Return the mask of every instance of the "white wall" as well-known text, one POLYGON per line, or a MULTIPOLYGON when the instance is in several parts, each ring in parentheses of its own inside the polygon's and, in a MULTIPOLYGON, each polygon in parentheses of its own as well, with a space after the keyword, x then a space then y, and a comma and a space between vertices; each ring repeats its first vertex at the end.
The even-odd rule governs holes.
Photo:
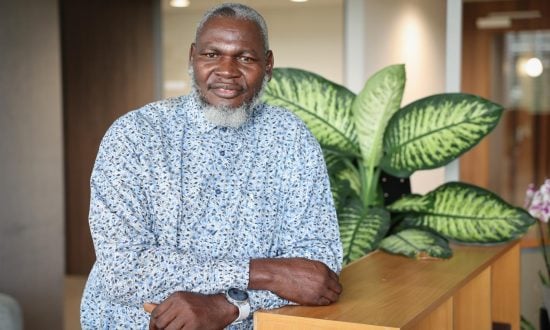
POLYGON ((445 2, 440 0, 395 0, 389 1, 365 0, 365 31, 366 45, 365 74, 367 78, 385 66, 396 63, 406 63, 407 83, 403 100, 404 105, 419 98, 435 93, 443 92, 445 87, 445 31, 446 11, 445 2))
MULTIPOLYGON (((403 105, 431 94, 445 92, 446 1, 437 0, 394 0, 390 1, 368 0, 348 0, 346 11, 348 17, 355 16, 358 9, 363 12, 364 21, 354 26, 347 22, 348 34, 355 34, 359 37, 347 37, 348 42, 357 43, 347 45, 347 49, 363 55, 363 60, 346 54, 346 60, 353 65, 353 61, 364 72, 359 72, 348 66, 347 71, 346 81, 356 85, 358 75, 362 75, 363 85, 367 78, 384 67, 392 64, 401 63, 406 64, 407 82, 403 99, 403 105)), ((436 187, 444 181, 444 169, 416 172, 411 178, 413 192, 424 193, 436 187)), ((349 86, 356 91, 363 86, 349 86)))
MULTIPOLYGON (((275 67, 295 67, 312 71, 338 83, 343 83, 343 3, 335 0, 334 4, 326 4, 318 6, 302 6, 298 4, 282 9, 280 5, 271 7, 267 6, 259 7, 252 2, 248 3, 259 11, 265 19, 268 25, 270 46, 274 53, 275 67)), ((186 94, 189 90, 189 79, 187 74, 189 46, 194 39, 195 28, 204 11, 202 10, 180 9, 164 12, 162 21, 164 64, 163 76, 165 84, 164 97, 186 94), (166 88, 168 83, 174 88, 166 88)))
POLYGON ((60 48, 57 0, 0 1, 0 291, 14 296, 23 306, 25 329, 62 329, 62 283, 64 268, 64 259, 62 161, 62 129, 60 48))
POLYGON ((264 16, 270 29, 270 46, 275 52, 275 67, 295 67, 315 72, 325 78, 341 84, 343 83, 343 18, 343 4, 336 4, 332 6, 322 6, 311 8, 298 7, 290 11, 282 9, 265 10, 264 16))

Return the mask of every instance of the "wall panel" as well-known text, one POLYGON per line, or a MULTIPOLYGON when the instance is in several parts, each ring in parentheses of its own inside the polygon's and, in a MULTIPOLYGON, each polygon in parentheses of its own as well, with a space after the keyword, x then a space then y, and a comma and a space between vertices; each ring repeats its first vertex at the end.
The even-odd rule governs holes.
POLYGON ((88 274, 95 259, 87 220, 89 207, 89 179, 100 141, 107 129, 118 116, 154 100, 154 25, 153 20, 154 0, 96 0, 92 1, 76 0, 61 1, 63 72, 66 186, 66 240, 67 273, 72 274, 88 274))

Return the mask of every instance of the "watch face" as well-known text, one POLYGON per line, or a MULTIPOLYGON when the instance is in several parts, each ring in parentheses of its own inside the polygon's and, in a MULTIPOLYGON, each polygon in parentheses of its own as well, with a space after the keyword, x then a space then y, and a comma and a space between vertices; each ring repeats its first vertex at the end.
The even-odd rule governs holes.
POLYGON ((232 288, 228 290, 227 293, 231 298, 236 300, 237 301, 244 301, 248 299, 248 295, 247 292, 236 288, 232 288))

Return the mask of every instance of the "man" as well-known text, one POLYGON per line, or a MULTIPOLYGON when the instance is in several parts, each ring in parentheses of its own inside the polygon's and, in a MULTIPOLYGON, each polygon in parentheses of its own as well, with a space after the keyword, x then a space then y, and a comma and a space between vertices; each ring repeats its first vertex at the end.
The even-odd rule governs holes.
POLYGON ((259 100, 262 90, 272 73, 273 55, 268 46, 267 30, 263 18, 251 8, 236 4, 223 4, 207 12, 199 24, 189 57, 194 88, 190 95, 154 103, 127 114, 114 123, 103 139, 91 179, 90 226, 96 251, 97 260, 88 279, 81 308, 81 321, 83 329, 220 329, 228 326, 233 329, 248 329, 252 327, 252 313, 258 309, 276 308, 291 303, 309 305, 327 305, 337 300, 342 289, 338 281, 342 255, 337 223, 324 162, 319 145, 301 121, 284 109, 261 104, 259 100))

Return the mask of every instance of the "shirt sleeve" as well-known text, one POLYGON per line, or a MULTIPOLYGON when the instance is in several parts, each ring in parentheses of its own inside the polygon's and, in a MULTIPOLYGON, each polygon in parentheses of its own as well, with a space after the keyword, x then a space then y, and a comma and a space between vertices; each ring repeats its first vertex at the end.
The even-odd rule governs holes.
POLYGON ((190 291, 211 294, 219 292, 220 288, 239 287, 247 288, 249 276, 249 259, 212 261, 196 260, 193 255, 158 243, 153 230, 159 220, 154 221, 148 196, 148 191, 144 186, 147 181, 147 171, 141 162, 140 145, 146 133, 140 132, 127 115, 113 124, 105 136, 101 144, 91 178, 91 197, 89 222, 96 253, 96 270, 101 278, 102 294, 108 296, 113 302, 140 306, 145 302, 159 302, 175 291, 190 291))
MULTIPOLYGON (((280 209, 282 216, 281 226, 278 231, 277 258, 285 258, 300 257, 322 262, 337 273, 341 272, 343 255, 338 223, 325 162, 321 149, 317 141, 307 129, 304 127, 297 136, 294 146, 286 155, 286 165, 282 177, 283 185, 280 209)), ((252 310, 277 308, 292 303, 280 298, 269 291, 256 291, 251 294, 252 310)))

